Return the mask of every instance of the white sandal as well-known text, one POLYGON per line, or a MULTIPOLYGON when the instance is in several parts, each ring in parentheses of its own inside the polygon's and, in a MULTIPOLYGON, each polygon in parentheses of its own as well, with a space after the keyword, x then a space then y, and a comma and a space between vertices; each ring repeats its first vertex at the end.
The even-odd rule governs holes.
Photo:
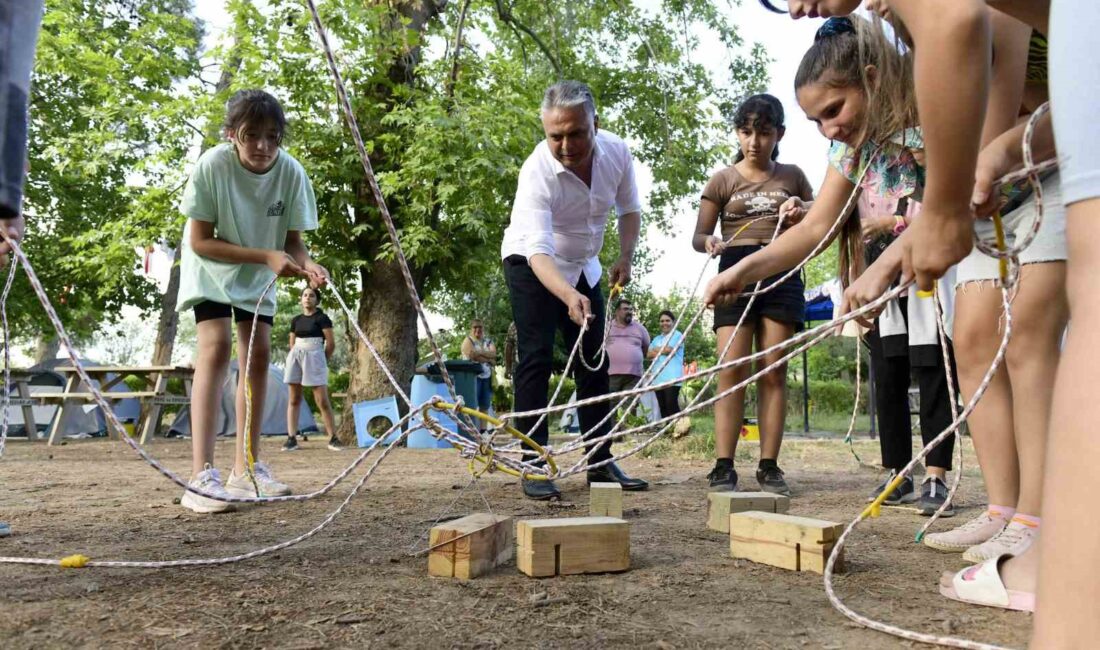
POLYGON ((1033 612, 1035 608, 1035 594, 1026 592, 1006 590, 999 571, 1002 562, 1012 557, 1008 554, 1003 554, 955 573, 950 586, 940 584, 940 593, 947 598, 966 603, 1018 611, 1033 612))

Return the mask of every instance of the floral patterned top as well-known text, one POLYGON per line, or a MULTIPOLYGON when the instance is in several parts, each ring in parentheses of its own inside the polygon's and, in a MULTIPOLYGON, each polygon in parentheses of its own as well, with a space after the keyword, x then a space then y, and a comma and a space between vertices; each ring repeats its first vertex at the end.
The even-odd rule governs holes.
POLYGON ((872 142, 865 143, 859 150, 837 141, 832 142, 829 152, 830 164, 850 181, 856 183, 862 170, 868 168, 861 184, 864 189, 873 191, 876 195, 894 200, 906 197, 921 201, 925 180, 925 170, 922 164, 924 144, 920 127, 915 127, 895 134, 880 147, 872 142))
MULTIPOLYGON (((924 145, 921 128, 915 127, 893 135, 880 149, 874 142, 868 142, 858 150, 837 141, 832 142, 829 152, 830 164, 850 181, 855 184, 862 169, 868 167, 862 182, 862 187, 879 197, 893 201, 906 197, 918 202, 922 201, 926 175, 924 164, 924 145)), ((999 186, 999 191, 1006 204, 1017 206, 1033 192, 1027 178, 999 186)))

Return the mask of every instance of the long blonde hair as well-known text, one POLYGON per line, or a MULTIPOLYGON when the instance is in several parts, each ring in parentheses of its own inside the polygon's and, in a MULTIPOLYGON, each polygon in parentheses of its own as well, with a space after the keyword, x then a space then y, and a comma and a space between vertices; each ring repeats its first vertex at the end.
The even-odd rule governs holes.
POLYGON ((804 55, 795 77, 795 91, 816 82, 837 88, 859 87, 866 98, 865 120, 852 145, 857 149, 869 142, 882 143, 895 134, 917 126, 919 122, 913 77, 913 64, 911 51, 886 36, 881 19, 876 16, 871 22, 857 16, 842 18, 831 18, 819 29, 814 43, 804 55), (867 74, 868 66, 874 66, 874 75, 867 74))
MULTIPOLYGON (((894 135, 918 126, 919 120, 913 78, 913 65, 911 51, 886 36, 881 19, 876 16, 870 21, 857 16, 844 18, 830 18, 818 31, 814 43, 803 57, 795 78, 795 90, 817 82, 840 88, 859 87, 866 98, 864 121, 851 144, 857 151, 868 143, 882 144, 894 135), (869 66, 874 66, 874 75, 867 74, 869 66)), ((862 272, 864 248, 859 220, 849 216, 840 232, 839 276, 844 287, 862 272)), ((896 39, 904 38, 906 34, 895 27, 896 39)))

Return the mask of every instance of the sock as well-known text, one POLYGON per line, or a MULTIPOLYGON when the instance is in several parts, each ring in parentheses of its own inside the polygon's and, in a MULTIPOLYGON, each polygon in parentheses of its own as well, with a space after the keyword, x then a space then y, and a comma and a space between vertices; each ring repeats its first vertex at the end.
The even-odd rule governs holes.
POLYGON ((716 468, 722 468, 733 469, 733 458, 716 458, 716 468))
POLYGON ((777 468, 778 466, 776 459, 770 459, 760 458, 758 465, 758 469, 763 470, 768 469, 777 468))
POLYGON ((1015 508, 1008 506, 989 504, 988 509, 988 514, 991 518, 1007 520, 1011 519, 1015 513, 1015 508))
POLYGON ((1032 529, 1038 529, 1041 525, 1041 517, 1039 517, 1017 513, 1011 518, 1011 522, 1021 524, 1032 529))

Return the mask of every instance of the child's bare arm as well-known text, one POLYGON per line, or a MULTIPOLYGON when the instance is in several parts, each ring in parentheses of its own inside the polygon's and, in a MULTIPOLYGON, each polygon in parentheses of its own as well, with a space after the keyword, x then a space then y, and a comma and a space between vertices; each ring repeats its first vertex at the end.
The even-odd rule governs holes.
POLYGON ((981 146, 985 147, 995 138, 1016 125, 1023 101, 1031 30, 1029 26, 999 11, 992 10, 991 15, 993 56, 991 71, 991 82, 987 113, 981 139, 981 146))
POLYGON ((266 265, 281 277, 293 277, 303 275, 304 271, 298 263, 280 251, 244 247, 216 238, 214 230, 214 223, 195 219, 190 219, 191 228, 190 243, 192 249, 197 255, 224 262, 242 264, 249 263, 266 265))
POLYGON ((982 0, 889 0, 891 11, 906 25, 914 40, 915 86, 926 151, 927 169, 923 214, 913 227, 910 244, 904 252, 903 265, 912 271, 920 289, 930 289, 934 281, 969 253, 972 246, 970 196, 989 90, 990 25, 988 12, 982 0))

